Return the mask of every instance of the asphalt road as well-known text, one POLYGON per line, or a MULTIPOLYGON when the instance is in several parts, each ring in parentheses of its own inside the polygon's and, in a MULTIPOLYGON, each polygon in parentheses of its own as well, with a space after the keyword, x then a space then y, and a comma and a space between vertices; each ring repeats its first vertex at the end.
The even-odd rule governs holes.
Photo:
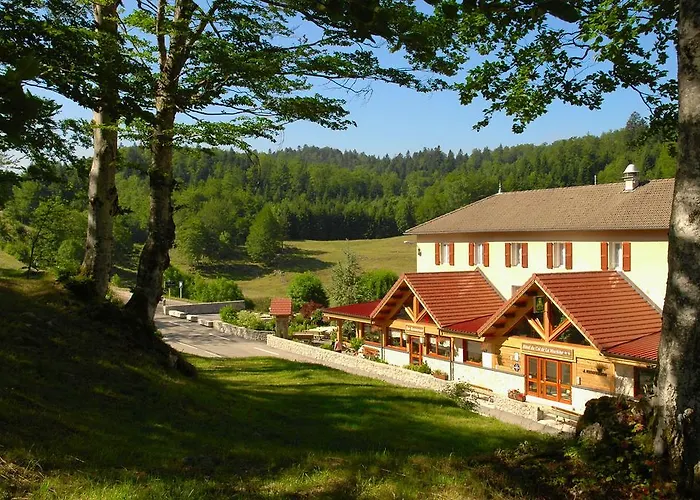
POLYGON ((280 351, 269 347, 263 343, 230 336, 223 336, 217 331, 185 320, 163 315, 159 308, 154 319, 157 327, 161 332, 165 341, 175 349, 183 352, 204 357, 225 357, 229 358, 263 356, 281 356, 280 351))

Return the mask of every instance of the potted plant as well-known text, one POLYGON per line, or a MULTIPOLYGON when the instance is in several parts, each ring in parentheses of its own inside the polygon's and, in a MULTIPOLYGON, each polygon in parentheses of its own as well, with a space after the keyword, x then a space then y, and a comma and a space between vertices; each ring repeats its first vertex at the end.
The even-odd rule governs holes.
POLYGON ((432 373, 432 375, 436 378, 443 380, 448 380, 448 374, 445 372, 441 370, 434 370, 432 373))
POLYGON ((520 391, 516 389, 512 389, 508 391, 508 398, 523 402, 525 401, 525 394, 524 394, 520 391))

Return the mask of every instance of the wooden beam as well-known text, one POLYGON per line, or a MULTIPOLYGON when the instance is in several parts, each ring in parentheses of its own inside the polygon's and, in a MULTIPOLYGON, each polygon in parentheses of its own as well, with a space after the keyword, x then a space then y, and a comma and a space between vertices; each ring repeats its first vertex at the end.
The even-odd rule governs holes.
POLYGON ((554 339, 571 325, 571 321, 567 318, 565 318, 565 320, 558 326, 553 330, 551 334, 551 339, 553 340, 554 339))
POLYGON ((544 323, 543 328, 546 340, 549 340, 552 334, 551 321, 551 309, 550 305, 551 305, 549 300, 545 300, 543 317, 544 323))
POLYGON ((530 318, 526 318, 531 327, 545 340, 546 340, 544 331, 541 324, 535 319, 530 318))

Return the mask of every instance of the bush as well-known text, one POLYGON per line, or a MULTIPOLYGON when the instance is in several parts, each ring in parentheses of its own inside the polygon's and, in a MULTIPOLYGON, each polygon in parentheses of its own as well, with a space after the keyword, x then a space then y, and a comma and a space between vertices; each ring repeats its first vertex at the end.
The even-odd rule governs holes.
POLYGON ((364 301, 378 300, 384 297, 398 279, 398 275, 394 272, 389 270, 375 270, 363 273, 359 278, 358 289, 358 298, 364 301))
POLYGON ((226 306, 221 308, 219 314, 222 321, 232 324, 236 324, 237 317, 238 311, 231 306, 226 306))
POLYGON ((290 283, 288 290, 288 294, 292 301, 295 309, 299 309, 304 303, 313 302, 318 303, 325 307, 329 305, 328 297, 320 279, 313 273, 308 271, 295 276, 290 283))
POLYGON ((121 277, 117 274, 115 274, 111 276, 110 281, 111 284, 116 287, 120 287, 122 286, 122 282, 121 277))
POLYGON ((358 337, 357 337, 350 339, 350 344, 353 350, 358 351, 364 344, 364 340, 358 337))
POLYGON ((206 302, 215 302, 237 300, 243 300, 243 294, 235 281, 224 278, 218 278, 214 280, 207 280, 199 278, 195 280, 194 292, 189 296, 197 301, 206 302))
POLYGON ((83 256, 85 252, 84 242, 73 239, 69 239, 63 241, 58 248, 56 255, 55 267, 60 274, 72 275, 76 275, 80 268, 83 256))
POLYGON ((313 320, 319 322, 322 320, 322 316, 323 314, 321 310, 324 306, 319 303, 313 302, 307 302, 302 305, 299 310, 300 315, 304 318, 308 320, 313 320))
POLYGON ((419 372, 421 373, 430 374, 432 373, 432 369, 428 366, 426 362, 424 362, 420 365, 405 365, 403 368, 410 370, 419 372))
POLYGON ((476 408, 477 402, 477 396, 471 388, 470 384, 463 382, 456 382, 449 385, 442 390, 442 393, 447 397, 452 400, 461 408, 472 411, 476 408))
POLYGON ((238 312, 235 324, 251 329, 258 330, 274 331, 274 322, 262 320, 257 313, 250 311, 243 310, 238 312))

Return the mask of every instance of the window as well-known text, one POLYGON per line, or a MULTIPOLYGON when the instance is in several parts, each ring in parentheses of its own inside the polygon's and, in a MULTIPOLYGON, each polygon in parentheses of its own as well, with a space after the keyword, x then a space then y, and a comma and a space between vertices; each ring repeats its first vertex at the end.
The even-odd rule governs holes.
POLYGON ((431 335, 426 337, 428 347, 427 348, 428 354, 431 355, 448 359, 450 358, 451 350, 451 338, 448 337, 436 336, 431 335))
POLYGON ((651 397, 654 393, 654 389, 656 381, 656 370, 634 367, 634 396, 638 398, 641 397, 651 397))
POLYGON ((608 250, 608 269, 613 269, 617 270, 622 268, 622 244, 618 242, 609 243, 608 250))
POLYGON ((435 242, 435 264, 438 265, 448 264, 453 267, 454 263, 454 243, 443 243, 435 242))
POLYGON ((520 266, 524 268, 528 267, 528 243, 505 243, 505 267, 516 267, 520 266))
POLYGON ((389 329, 386 342, 386 346, 391 347, 402 348, 406 348, 406 342, 403 336, 404 332, 403 330, 389 329))
POLYGON ((631 271, 631 242, 601 242, 601 269, 606 270, 611 269, 627 271, 631 271))
POLYGON ((481 265, 485 267, 489 267, 489 244, 486 242, 469 242, 469 265, 474 266, 481 265))
POLYGON ((572 269, 572 242, 555 242, 553 243, 547 243, 547 268, 550 269, 564 268, 568 269, 572 269))
POLYGON ((464 362, 476 364, 482 364, 482 356, 481 343, 473 341, 464 341, 463 360, 464 362))
POLYGON ((564 244, 559 242, 557 243, 553 243, 552 260, 552 268, 558 268, 563 267, 565 263, 564 244))
POLYGON ((365 324, 363 326, 363 337, 366 342, 370 343, 381 344, 381 340, 382 334, 381 328, 375 325, 371 325, 365 324))

